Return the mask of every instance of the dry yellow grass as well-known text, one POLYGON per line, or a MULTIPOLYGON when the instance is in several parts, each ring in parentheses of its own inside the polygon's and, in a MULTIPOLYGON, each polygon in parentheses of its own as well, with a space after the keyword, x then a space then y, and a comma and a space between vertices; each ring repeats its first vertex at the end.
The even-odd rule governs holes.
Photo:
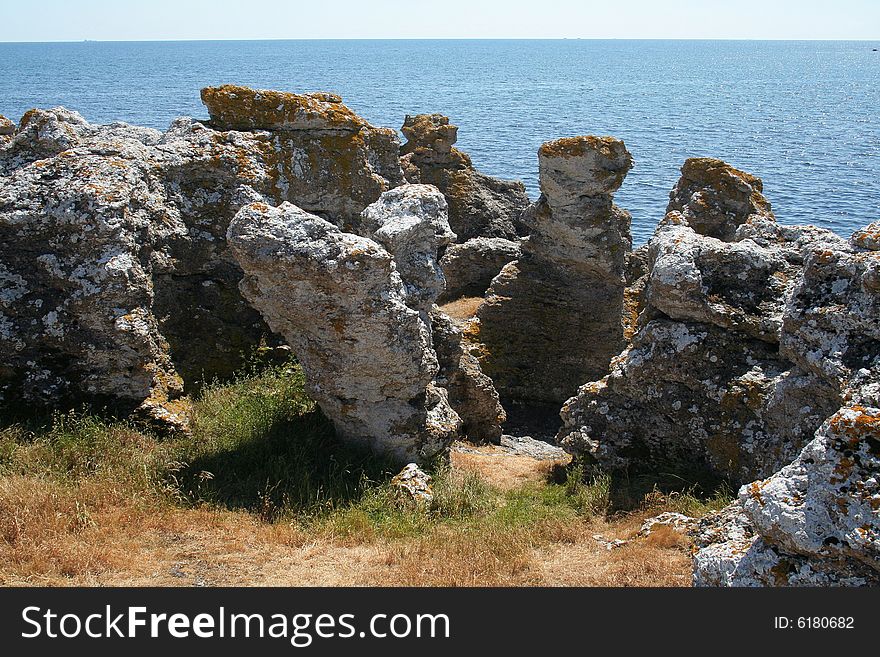
POLYGON ((441 310, 451 318, 458 321, 470 319, 475 316, 478 308, 483 301, 483 297, 463 297, 441 306, 441 310))
MULTIPOLYGON (((336 536, 329 529, 308 531, 289 523, 263 523, 252 513, 143 504, 114 490, 107 482, 93 482, 70 489, 45 478, 13 475, 0 478, 0 581, 3 585, 204 586, 358 586, 381 585, 428 586, 680 586, 690 584, 690 563, 687 540, 671 530, 660 531, 609 553, 591 536, 626 537, 634 535, 644 518, 657 512, 656 508, 613 520, 549 517, 527 526, 477 523, 441 524, 422 535, 392 539, 367 532, 357 538, 336 536)), ((457 454, 454 460, 459 472, 491 473, 489 480, 500 487, 539 486, 548 464, 522 458, 457 454)))

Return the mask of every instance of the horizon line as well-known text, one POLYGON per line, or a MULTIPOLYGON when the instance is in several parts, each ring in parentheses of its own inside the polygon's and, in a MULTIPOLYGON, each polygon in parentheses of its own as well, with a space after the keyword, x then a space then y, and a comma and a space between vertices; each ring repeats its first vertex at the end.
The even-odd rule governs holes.
POLYGON ((262 38, 175 38, 169 39, 155 38, 133 39, 63 39, 40 41, 28 41, 0 40, 0 44, 65 44, 88 43, 168 43, 219 42, 312 41, 666 41, 672 41, 765 42, 844 42, 861 43, 880 42, 880 37, 874 38, 756 38, 731 37, 266 37, 262 38))

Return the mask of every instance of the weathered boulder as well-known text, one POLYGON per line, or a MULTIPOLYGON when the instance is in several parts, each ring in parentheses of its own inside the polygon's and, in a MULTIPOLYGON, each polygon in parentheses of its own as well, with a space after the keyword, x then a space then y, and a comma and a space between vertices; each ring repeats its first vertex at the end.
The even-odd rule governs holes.
MULTIPOLYGON (((54 407, 67 401, 96 400, 131 411, 176 429, 186 428, 186 408, 175 400, 182 395, 182 383, 175 370, 152 309, 154 297, 151 275, 154 243, 183 236, 187 228, 167 212, 163 193, 151 183, 148 147, 133 139, 67 150, 57 157, 37 160, 13 170, 8 177, 0 178, 0 401, 7 405, 23 402, 54 407)), ((26 142, 18 133, 10 148, 18 149, 26 142)))
POLYGON ((714 530, 700 538, 694 562, 694 582, 698 585, 880 585, 880 374, 880 340, 877 332, 880 288, 877 284, 880 252, 864 248, 860 237, 871 229, 857 232, 848 248, 817 248, 807 257, 801 280, 791 294, 783 317, 781 351, 837 392, 842 406, 825 421, 794 461, 770 476, 741 487, 738 500, 722 514, 703 521, 714 530))
POLYGON ((407 184, 384 193, 377 201, 366 208, 362 214, 361 223, 365 235, 373 239, 393 255, 407 292, 407 302, 410 307, 422 313, 424 321, 429 311, 444 289, 445 279, 437 257, 439 250, 451 243, 456 237, 449 226, 447 201, 436 187, 425 185, 407 184))
POLYGON ((435 307, 431 314, 433 344, 440 367, 435 383, 447 390, 450 404, 462 420, 464 436, 473 443, 501 443, 502 425, 506 419, 506 414, 500 403, 498 394, 491 379, 482 372, 476 353, 480 347, 464 338, 462 331, 450 318, 435 307))
POLYGON ((457 127, 450 124, 447 117, 438 114, 407 116, 401 131, 408 140, 401 148, 401 160, 406 178, 409 182, 435 185, 443 193, 449 204, 450 225, 461 243, 476 237, 497 237, 513 240, 525 234, 526 228, 519 217, 530 202, 522 182, 505 181, 482 174, 474 168, 469 156, 453 147, 457 137, 457 127))
POLYGON ((278 343, 260 314, 241 295, 238 286, 243 274, 225 243, 229 222, 240 208, 255 201, 294 202, 339 224, 359 223, 362 211, 385 191, 403 182, 394 130, 374 128, 328 95, 299 96, 226 87, 204 91, 221 131, 189 118, 176 119, 166 133, 122 124, 95 126, 65 108, 28 111, 6 145, 0 145, 0 245, 4 305, 0 310, 0 403, 35 402, 53 407, 86 401, 127 409, 146 405, 140 412, 151 417, 168 413, 165 424, 175 429, 185 426, 178 397, 204 380, 228 376, 242 365, 242 357, 265 341, 278 343), (272 98, 277 117, 259 99, 272 98))
POLYGON ((464 297, 480 297, 485 294, 494 278, 506 264, 518 259, 521 254, 521 242, 499 238, 477 237, 462 243, 452 245, 447 248, 439 264, 446 279, 446 288, 440 299, 441 303, 464 297))
MULTIPOLYGON (((649 266, 643 294, 645 304, 629 347, 613 363, 609 376, 586 385, 562 407, 563 427, 557 438, 567 450, 610 469, 643 472, 707 473, 739 483, 768 476, 793 460, 825 419, 841 405, 841 380, 824 375, 793 351, 806 355, 816 349, 805 345, 806 338, 790 350, 785 344, 792 342, 800 289, 818 291, 816 284, 804 282, 811 260, 846 260, 852 247, 830 232, 810 227, 782 227, 775 223, 767 201, 760 194, 760 181, 712 159, 689 160, 672 195, 669 211, 649 244, 649 266), (726 241, 700 231, 725 236, 726 241)), ((848 320, 854 334, 871 340, 870 311, 864 298, 851 297, 851 306, 861 310, 848 320)), ((863 340, 853 347, 852 357, 872 358, 863 340)), ((841 277, 828 273, 828 286, 841 277)), ((835 341, 826 335, 825 345, 835 341)))
POLYGON ((4 116, 0 114, 0 147, 4 146, 11 140, 11 136, 15 133, 16 126, 14 123, 4 116))
POLYGON ((503 399, 528 403, 561 403, 575 392, 579 381, 600 379, 607 371, 611 358, 620 352, 624 344, 623 300, 626 283, 627 255, 631 250, 628 213, 613 205, 612 193, 619 187, 633 162, 622 141, 611 138, 577 137, 543 144, 539 152, 540 181, 544 195, 524 213, 533 231, 523 244, 521 258, 505 266, 493 282, 479 311, 480 328, 479 337, 487 349, 481 365, 493 380, 503 399))
POLYGON ((739 492, 739 500, 725 510, 702 521, 694 561, 694 584, 700 586, 841 586, 880 585, 880 427, 880 409, 875 407, 846 406, 831 417, 793 463, 767 479, 744 486, 739 492))
POLYGON ((667 213, 680 214, 681 219, 699 234, 724 240, 731 240, 737 228, 751 218, 772 216, 771 207, 763 195, 763 184, 759 178, 738 170, 720 160, 709 158, 692 158, 687 160, 681 170, 682 176, 671 193, 667 213))
POLYGON ((305 95, 253 89, 232 85, 202 89, 202 99, 208 109, 212 126, 221 131, 248 131, 256 134, 255 144, 273 182, 272 198, 290 201, 305 210, 329 220, 341 228, 361 233, 358 224, 362 210, 378 199, 381 193, 404 182, 399 159, 400 145, 395 130, 373 127, 342 104, 338 96, 322 93, 305 95))
POLYGON ((418 311, 406 304, 410 297, 395 263, 395 257, 373 240, 340 231, 336 226, 286 202, 277 208, 256 202, 241 209, 229 227, 228 242, 246 275, 241 284, 242 293, 261 312, 270 326, 286 338, 306 372, 310 393, 334 424, 340 438, 367 447, 401 462, 421 462, 441 452, 459 431, 461 421, 449 406, 445 391, 432 383, 439 369, 429 329, 418 311))

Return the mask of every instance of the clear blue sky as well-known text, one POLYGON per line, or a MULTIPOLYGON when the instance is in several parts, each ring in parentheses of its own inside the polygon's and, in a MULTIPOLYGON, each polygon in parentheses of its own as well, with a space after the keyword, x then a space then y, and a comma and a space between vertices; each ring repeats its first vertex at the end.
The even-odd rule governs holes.
POLYGON ((0 0, 0 41, 219 39, 375 38, 731 38, 760 39, 880 39, 880 0, 442 0, 438 2, 419 0, 147 0, 0 0))

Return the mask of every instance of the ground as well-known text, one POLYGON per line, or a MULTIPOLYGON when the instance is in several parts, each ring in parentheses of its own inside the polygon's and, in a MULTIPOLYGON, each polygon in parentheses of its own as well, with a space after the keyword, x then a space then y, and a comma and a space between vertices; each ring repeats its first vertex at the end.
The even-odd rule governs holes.
POLYGON ((0 417, 0 584, 68 586, 374 586, 688 586, 692 577, 689 538, 664 528, 646 537, 636 535, 644 520, 669 509, 697 517, 726 504, 730 493, 704 491, 685 485, 679 492, 619 481, 568 462, 567 457, 506 446, 455 445, 449 458, 429 465, 435 500, 426 506, 406 498, 390 481, 400 468, 339 444, 329 423, 307 396, 300 367, 257 362, 233 381, 205 383, 194 403, 193 434, 169 439, 92 409, 76 409, 46 417, 0 417), (607 540, 634 539, 619 549, 606 550, 607 540))

